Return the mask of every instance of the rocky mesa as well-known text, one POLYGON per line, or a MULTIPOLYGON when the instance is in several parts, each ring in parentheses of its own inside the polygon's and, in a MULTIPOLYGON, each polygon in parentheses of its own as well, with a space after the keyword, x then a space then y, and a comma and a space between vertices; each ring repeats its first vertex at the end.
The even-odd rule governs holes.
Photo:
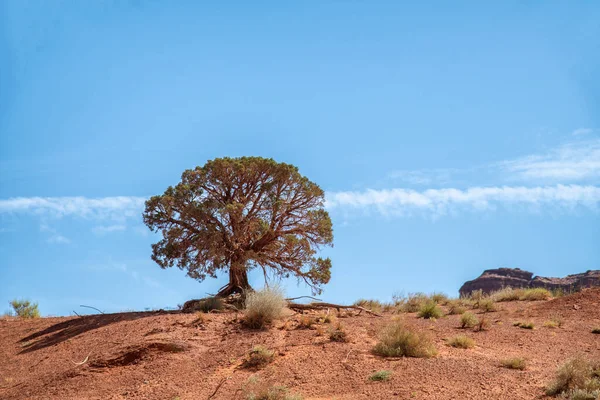
POLYGON ((459 290, 461 296, 465 296, 476 290, 481 290, 485 293, 496 291, 506 287, 519 288, 546 288, 552 290, 561 289, 567 292, 575 291, 587 287, 600 286, 600 270, 589 270, 583 273, 570 275, 562 278, 536 276, 532 273, 518 268, 499 268, 486 270, 477 278, 473 280, 465 282, 459 290))

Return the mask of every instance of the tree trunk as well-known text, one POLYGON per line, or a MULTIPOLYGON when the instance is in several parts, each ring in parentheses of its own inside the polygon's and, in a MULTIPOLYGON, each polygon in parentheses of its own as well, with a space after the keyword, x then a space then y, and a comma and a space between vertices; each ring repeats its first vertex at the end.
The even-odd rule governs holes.
POLYGON ((251 287, 248 281, 247 271, 245 266, 235 265, 237 266, 231 265, 229 272, 229 283, 220 290, 216 295, 220 297, 225 297, 235 293, 239 293, 241 294, 245 291, 252 288, 251 287))

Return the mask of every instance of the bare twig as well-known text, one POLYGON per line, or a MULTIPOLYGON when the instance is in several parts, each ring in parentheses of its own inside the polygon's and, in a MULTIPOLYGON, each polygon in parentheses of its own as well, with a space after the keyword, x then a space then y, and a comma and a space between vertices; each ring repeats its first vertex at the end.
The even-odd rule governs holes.
POLYGON ((79 317, 81 317, 81 315, 80 315, 76 312, 73 310, 73 313, 79 317))
POLYGON ((91 356, 91 351, 82 362, 75 362, 71 360, 71 361, 74 365, 79 366, 84 364, 88 361, 90 354, 91 356))
POLYGON ((94 307, 85 305, 80 305, 80 307, 90 308, 95 310, 101 313, 102 314, 103 314, 105 313, 100 310, 94 307))
POLYGON ((347 354, 344 360, 343 359, 343 363, 347 362, 348 358, 350 354, 353 350, 354 349, 350 349, 347 354))
POLYGON ((307 298, 318 301, 322 301, 322 299, 315 298, 310 296, 299 296, 301 297, 288 298, 284 299, 287 301, 291 301, 303 298, 307 298))
POLYGON ((209 396, 207 400, 209 400, 213 398, 221 387, 230 377, 225 377, 219 382, 213 393, 209 396))

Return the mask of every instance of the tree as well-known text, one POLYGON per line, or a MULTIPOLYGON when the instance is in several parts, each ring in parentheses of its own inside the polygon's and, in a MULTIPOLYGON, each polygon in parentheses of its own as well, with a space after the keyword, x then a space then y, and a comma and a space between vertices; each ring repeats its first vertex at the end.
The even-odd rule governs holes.
POLYGON ((184 171, 180 183, 167 189, 163 195, 155 196, 146 201, 143 217, 146 225, 154 232, 162 232, 163 239, 152 245, 152 259, 163 268, 176 267, 187 271, 187 275, 202 282, 207 276, 216 277, 219 271, 229 271, 229 283, 219 290, 218 297, 250 289, 247 272, 254 268, 261 268, 266 280, 269 272, 278 277, 295 276, 310 286, 314 293, 320 293, 322 285, 330 280, 331 259, 315 257, 321 246, 332 246, 333 239, 332 224, 324 205, 324 192, 320 187, 300 174, 295 166, 259 157, 236 158, 221 158, 209 161, 202 167, 184 171))

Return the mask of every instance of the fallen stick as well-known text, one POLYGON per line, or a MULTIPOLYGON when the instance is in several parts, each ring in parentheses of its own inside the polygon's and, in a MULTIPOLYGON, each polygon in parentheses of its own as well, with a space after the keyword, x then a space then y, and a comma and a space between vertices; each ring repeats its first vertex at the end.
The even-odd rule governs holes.
POLYGON ((335 308, 339 310, 342 309, 352 309, 366 312, 367 313, 378 317, 382 317, 382 315, 376 313, 359 306, 351 305, 352 306, 345 305, 341 305, 330 303, 319 302, 307 304, 300 304, 288 302, 288 308, 295 310, 318 310, 328 308, 335 308))
POLYGON ((82 362, 75 362, 71 360, 71 361, 74 365, 79 366, 84 364, 88 361, 90 354, 91 356, 91 351, 82 362))
POLYGON ((224 377, 219 383, 213 393, 209 396, 207 400, 209 400, 213 398, 216 394, 220 388, 229 378, 230 377, 224 377))

